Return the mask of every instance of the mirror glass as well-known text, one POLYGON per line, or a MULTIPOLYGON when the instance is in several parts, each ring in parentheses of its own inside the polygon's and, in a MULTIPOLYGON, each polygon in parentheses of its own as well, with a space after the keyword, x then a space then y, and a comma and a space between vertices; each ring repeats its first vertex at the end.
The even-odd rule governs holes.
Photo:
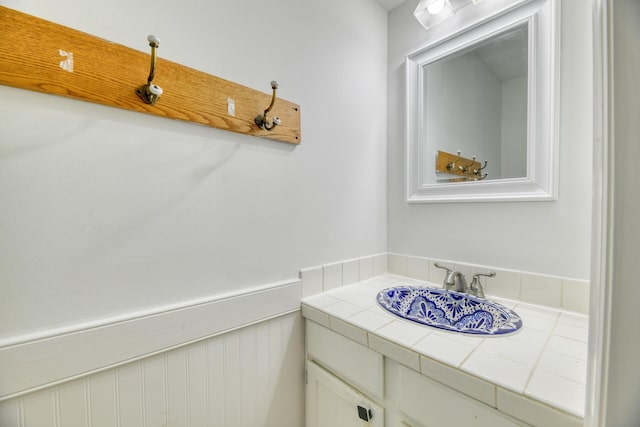
POLYGON ((421 136, 423 160, 422 181, 425 185, 440 182, 460 182, 490 179, 519 178, 527 177, 527 103, 528 81, 528 32, 526 23, 473 45, 423 65, 422 69, 423 89, 423 115, 424 131, 421 136), (444 159, 438 162, 438 152, 452 154, 444 159), (461 157, 456 160, 458 151, 461 157), (446 166, 437 167, 437 163, 446 166))
POLYGON ((406 200, 411 203, 434 202, 501 201, 548 201, 557 199, 557 135, 559 40, 559 31, 554 1, 533 0, 514 5, 507 11, 498 8, 493 14, 475 16, 473 8, 468 16, 449 18, 450 26, 434 33, 427 45, 405 57, 406 85, 406 200))

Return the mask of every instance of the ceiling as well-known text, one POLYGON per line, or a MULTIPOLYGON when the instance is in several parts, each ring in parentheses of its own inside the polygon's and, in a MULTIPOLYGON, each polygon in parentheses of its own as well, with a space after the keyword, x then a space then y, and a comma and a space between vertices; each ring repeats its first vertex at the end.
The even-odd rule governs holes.
POLYGON ((494 37, 482 43, 474 49, 500 81, 510 80, 518 77, 527 76, 528 68, 528 40, 527 25, 521 25, 515 29, 494 37))
POLYGON ((393 9, 403 3, 406 0, 376 0, 379 4, 383 6, 388 11, 393 9))

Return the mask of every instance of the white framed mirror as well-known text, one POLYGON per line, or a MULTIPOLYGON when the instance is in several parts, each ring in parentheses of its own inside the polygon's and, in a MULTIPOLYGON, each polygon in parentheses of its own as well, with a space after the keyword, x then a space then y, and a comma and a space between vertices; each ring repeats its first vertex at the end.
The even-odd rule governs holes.
POLYGON ((557 3, 550 0, 534 0, 517 6, 456 30, 410 54, 406 59, 407 115, 406 144, 407 202, 442 202, 555 200, 557 196, 557 135, 559 43, 557 17, 557 3))

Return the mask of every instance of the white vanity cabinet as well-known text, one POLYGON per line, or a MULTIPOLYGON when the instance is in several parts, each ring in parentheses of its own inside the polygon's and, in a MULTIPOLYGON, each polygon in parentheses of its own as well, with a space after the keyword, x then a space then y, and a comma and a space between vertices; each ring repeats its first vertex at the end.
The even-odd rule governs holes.
POLYGON ((306 373, 306 427, 355 427, 384 427, 384 410, 374 400, 382 401, 383 395, 383 358, 380 354, 313 322, 306 321, 307 352, 306 373))
POLYGON ((306 358, 307 379, 306 392, 306 427, 460 427, 511 427, 528 425, 503 414, 493 408, 429 378, 363 345, 307 319, 306 324, 307 353, 306 358))
POLYGON ((306 427, 384 427, 384 412, 381 407, 333 375, 312 362, 307 363, 306 408, 306 427))
POLYGON ((471 426, 504 427, 526 426, 526 424, 506 416, 493 408, 462 394, 404 366, 395 364, 394 375, 398 375, 397 406, 398 410, 403 416, 414 421, 404 421, 412 427, 446 427, 471 426))

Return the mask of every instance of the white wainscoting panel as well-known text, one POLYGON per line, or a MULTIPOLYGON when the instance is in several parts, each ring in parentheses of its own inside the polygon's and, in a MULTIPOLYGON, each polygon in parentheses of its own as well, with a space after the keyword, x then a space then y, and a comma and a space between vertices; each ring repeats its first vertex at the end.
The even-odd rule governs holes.
MULTIPOLYGON (((16 339, 12 342, 0 342, 0 401, 6 400, 85 375, 91 374, 183 345, 290 312, 300 310, 301 282, 297 280, 284 283, 265 286, 237 293, 189 302, 142 313, 134 313, 124 318, 108 319, 99 324, 80 325, 61 331, 52 331, 42 336, 16 339)), ((182 362, 170 359, 166 368, 173 375, 173 366, 182 362)), ((173 376, 168 376, 167 381, 173 381, 173 376)), ((168 408, 170 412, 181 408, 168 408)))
POLYGON ((0 402, 0 427, 207 427, 301 427, 304 423, 304 327, 299 313, 295 312, 192 344, 177 348, 75 380, 0 402))

